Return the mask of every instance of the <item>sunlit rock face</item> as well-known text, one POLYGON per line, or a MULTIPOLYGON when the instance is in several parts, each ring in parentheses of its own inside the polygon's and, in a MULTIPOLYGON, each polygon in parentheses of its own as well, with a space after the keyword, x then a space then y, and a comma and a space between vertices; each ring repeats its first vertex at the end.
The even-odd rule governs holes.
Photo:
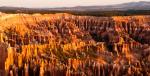
POLYGON ((6 76, 119 76, 123 75, 128 76, 132 75, 139 76, 146 76, 150 75, 150 32, 150 16, 125 16, 105 17, 83 16, 77 16, 69 14, 64 13, 60 14, 42 14, 44 15, 38 14, 10 14, 0 13, 0 42, 3 43, 1 49, 5 49, 2 47, 6 47, 5 50, 0 50, 2 53, 6 50, 5 54, 7 58, 0 59, 1 65, 5 65, 2 70, 5 72, 6 76))

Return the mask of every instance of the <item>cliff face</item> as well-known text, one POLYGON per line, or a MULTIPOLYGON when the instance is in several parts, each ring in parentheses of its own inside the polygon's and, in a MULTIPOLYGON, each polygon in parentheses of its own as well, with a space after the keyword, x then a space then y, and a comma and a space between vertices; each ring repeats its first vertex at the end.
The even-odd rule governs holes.
POLYGON ((84 75, 90 76, 92 75, 97 76, 101 76, 110 75, 114 76, 119 75, 150 75, 150 69, 149 71, 150 61, 150 34, 149 36, 150 30, 150 16, 130 16, 120 17, 122 16, 114 17, 104 17, 82 16, 76 16, 68 14, 62 13, 64 14, 43 14, 45 15, 37 14, 30 15, 26 14, 5 14, 1 13, 0 16, 0 31, 1 33, 0 38, 0 42, 5 43, 9 45, 8 49, 8 56, 5 62, 5 69, 7 75, 16 75, 23 76, 21 75, 30 76, 47 76, 51 75, 55 76, 64 75, 68 76, 73 75, 82 76, 80 75, 86 76, 84 75))
POLYGON ((0 57, 1 55, 0 60, 0 76, 4 76, 5 74, 5 61, 7 57, 7 46, 8 48, 7 44, 3 43, 0 43, 0 57))

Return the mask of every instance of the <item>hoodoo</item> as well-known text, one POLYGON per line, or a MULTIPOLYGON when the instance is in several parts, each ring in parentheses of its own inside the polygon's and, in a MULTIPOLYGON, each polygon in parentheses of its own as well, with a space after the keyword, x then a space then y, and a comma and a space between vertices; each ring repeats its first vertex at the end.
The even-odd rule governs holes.
POLYGON ((7 49, 8 45, 4 43, 0 42, 0 57, 1 55, 0 60, 0 76, 5 76, 5 62, 8 54, 7 49))
POLYGON ((144 16, 121 16, 105 17, 83 16, 78 16, 65 13, 59 14, 1 14, 0 21, 0 64, 0 76, 4 76, 5 73, 9 76, 69 76, 119 76, 123 75, 127 76, 131 75, 140 76, 149 76, 150 74, 149 64, 150 58, 150 34, 149 36, 150 30, 150 15, 144 16))

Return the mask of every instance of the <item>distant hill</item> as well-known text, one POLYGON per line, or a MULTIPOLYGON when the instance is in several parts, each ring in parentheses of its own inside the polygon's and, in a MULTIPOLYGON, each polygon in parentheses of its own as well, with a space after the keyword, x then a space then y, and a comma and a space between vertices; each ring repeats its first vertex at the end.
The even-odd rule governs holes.
POLYGON ((120 4, 111 5, 101 6, 84 6, 68 7, 52 8, 33 8, 17 7, 11 7, 6 6, 0 7, 0 12, 11 13, 29 13, 27 14, 39 13, 43 14, 50 13, 68 13, 76 15, 83 15, 98 16, 118 16, 133 15, 150 15, 150 0, 149 2, 147 1, 142 1, 138 2, 132 2, 120 4))
POLYGON ((125 10, 150 10, 150 2, 146 1, 142 1, 138 2, 132 2, 120 4, 113 5, 99 6, 83 6, 71 7, 57 8, 49 9, 52 10, 70 10, 85 11, 96 11, 94 10, 105 11, 118 10, 122 10, 120 11, 125 10))
POLYGON ((62 10, 60 11, 64 10, 62 11, 66 10, 70 10, 75 11, 73 10, 78 11, 96 11, 94 10, 99 11, 107 11, 118 10, 122 10, 120 11, 125 10, 150 10, 150 1, 141 1, 139 2, 132 2, 120 4, 113 5, 99 6, 83 6, 69 7, 54 8, 31 8, 17 7, 9 7, 11 6, 7 7, 7 6, 0 7, 0 10, 57 10, 55 11, 62 10))

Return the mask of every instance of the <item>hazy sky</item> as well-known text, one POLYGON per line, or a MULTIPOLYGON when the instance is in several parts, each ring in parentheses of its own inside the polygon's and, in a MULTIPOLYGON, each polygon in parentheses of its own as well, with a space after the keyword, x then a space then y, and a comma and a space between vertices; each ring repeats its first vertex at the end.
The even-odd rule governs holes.
MULTIPOLYGON (((54 7, 64 7, 81 6, 96 5, 104 5, 117 4, 122 3, 131 2, 135 1, 133 2, 142 1, 140 0, 0 0, 0 6, 10 6, 25 7, 45 7, 49 8, 54 7)), ((150 1, 150 0, 141 0, 144 1, 150 1)))

